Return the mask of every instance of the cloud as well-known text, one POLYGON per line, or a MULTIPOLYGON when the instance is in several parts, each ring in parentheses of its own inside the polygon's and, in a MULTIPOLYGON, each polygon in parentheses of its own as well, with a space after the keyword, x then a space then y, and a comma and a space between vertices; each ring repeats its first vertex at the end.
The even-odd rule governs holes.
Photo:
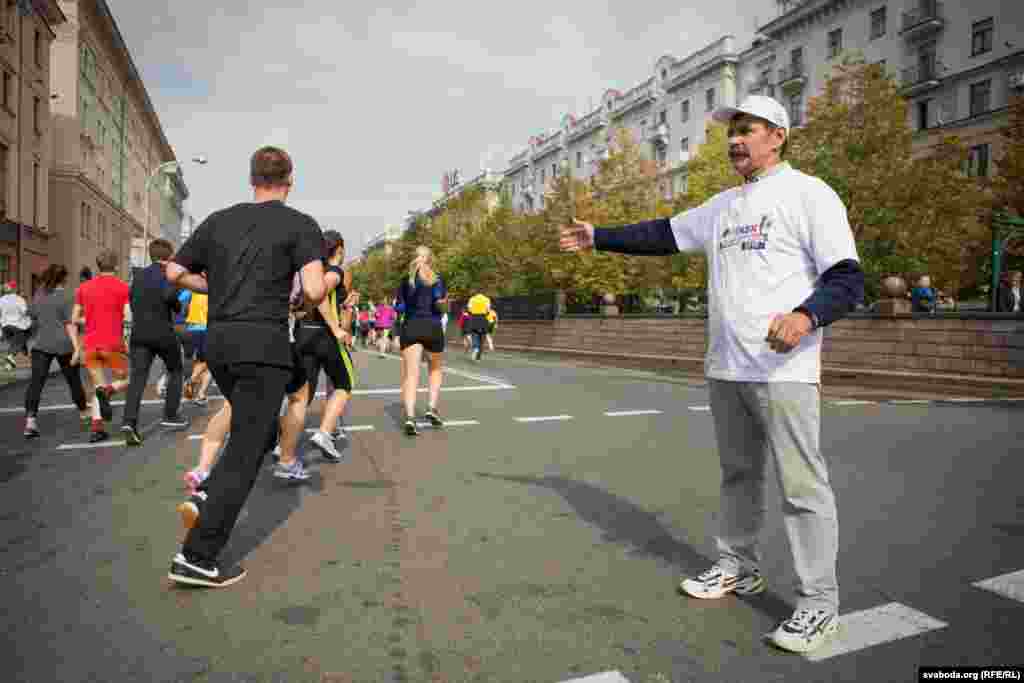
POLYGON ((428 208, 440 190, 441 174, 455 167, 468 179, 487 167, 499 172, 535 132, 556 128, 563 113, 580 113, 608 87, 628 88, 646 78, 658 57, 667 52, 682 57, 728 32, 743 34, 736 22, 763 4, 762 19, 770 18, 770 0, 704 0, 666 15, 666 6, 568 0, 559 4, 529 0, 512 3, 340 3, 335 0, 218 0, 180 0, 172 5, 131 0, 108 0, 177 156, 185 160, 202 153, 209 158, 208 166, 185 165, 185 178, 192 194, 188 204, 199 219, 217 208, 251 197, 247 184, 249 155, 264 142, 284 145, 295 158, 297 183, 291 202, 354 241, 401 221, 408 210, 428 208))

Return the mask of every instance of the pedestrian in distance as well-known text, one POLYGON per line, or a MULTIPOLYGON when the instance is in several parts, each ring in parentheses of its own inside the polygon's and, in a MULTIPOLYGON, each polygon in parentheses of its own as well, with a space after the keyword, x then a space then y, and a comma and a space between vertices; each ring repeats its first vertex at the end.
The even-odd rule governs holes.
POLYGON ((670 219, 659 219, 617 228, 598 228, 579 220, 561 230, 561 248, 566 251, 597 250, 630 254, 665 255, 680 252, 705 252, 708 264, 709 348, 705 364, 722 474, 720 526, 716 540, 720 558, 707 571, 681 582, 680 590, 691 597, 710 599, 762 592, 766 585, 759 568, 758 537, 764 525, 766 457, 772 456, 782 495, 782 512, 797 580, 797 602, 793 614, 770 633, 770 641, 783 650, 802 653, 816 649, 838 630, 839 593, 837 579, 838 524, 835 498, 820 445, 821 329, 846 315, 863 296, 864 279, 844 204, 825 182, 791 168, 784 160, 790 124, 786 109, 771 97, 749 96, 736 108, 720 108, 713 119, 728 125, 729 159, 744 183, 670 219))
POLYGON ((12 371, 17 367, 16 360, 16 355, 29 355, 27 344, 31 334, 32 320, 28 313, 28 304, 18 291, 17 282, 9 281, 3 285, 3 294, 0 298, 0 327, 4 341, 9 349, 3 359, 4 364, 12 371))
POLYGON ((144 440, 138 429, 138 418, 143 394, 148 382, 154 359, 160 358, 169 374, 161 426, 173 429, 188 428, 189 421, 180 415, 183 376, 182 353, 173 325, 174 316, 180 306, 177 290, 166 280, 163 264, 173 255, 173 246, 168 240, 156 239, 151 242, 148 248, 152 264, 136 275, 130 287, 130 302, 132 313, 132 332, 129 347, 129 358, 131 373, 124 411, 122 433, 128 446, 140 446, 144 440))
POLYGON ((28 310, 36 331, 35 344, 31 353, 32 373, 25 397, 26 423, 24 433, 25 439, 39 438, 37 418, 41 394, 46 384, 53 361, 57 361, 71 393, 72 399, 79 410, 83 427, 88 428, 91 416, 82 383, 79 363, 81 356, 77 326, 72 323, 71 305, 64 288, 68 275, 67 269, 59 264, 52 264, 42 273, 41 288, 28 310))
POLYGON ((171 284, 209 295, 207 361, 215 381, 231 407, 230 439, 209 476, 187 502, 195 506, 197 518, 172 562, 168 576, 173 582, 204 587, 222 587, 236 583, 246 574, 240 565, 223 565, 218 558, 255 483, 294 365, 288 330, 289 295, 295 273, 301 271, 305 297, 318 304, 325 295, 321 230, 314 219, 284 204, 293 186, 293 163, 288 153, 276 147, 262 147, 250 159, 250 179, 254 200, 211 213, 188 239, 165 269, 171 284))
POLYGON ((411 437, 420 434, 416 421, 415 410, 422 354, 426 351, 429 359, 429 404, 424 418, 437 429, 444 426, 437 406, 442 383, 442 369, 445 340, 441 325, 441 316, 447 309, 448 302, 446 285, 440 275, 433 269, 433 253, 428 247, 421 245, 416 248, 415 257, 410 263, 408 277, 402 281, 397 294, 397 308, 404 317, 400 346, 402 355, 401 380, 401 392, 405 415, 404 422, 405 433, 411 437))
POLYGON ((1022 300, 1022 275, 1021 271, 1012 271, 1004 275, 997 290, 996 305, 996 312, 1013 313, 1020 314, 1024 309, 1024 300, 1022 300))
POLYGON ((73 320, 76 324, 84 320, 85 327, 83 361, 94 388, 96 400, 92 402, 92 420, 89 442, 97 443, 110 439, 105 424, 113 419, 111 398, 128 389, 128 352, 124 337, 124 323, 130 295, 129 285, 116 276, 119 255, 111 249, 104 249, 97 257, 98 275, 81 284, 75 294, 73 320), (109 372, 112 379, 108 382, 105 374, 109 372))
POLYGON ((925 313, 934 313, 937 297, 935 289, 931 285, 930 276, 925 274, 920 276, 917 281, 916 285, 911 291, 911 296, 912 312, 925 313))
POLYGON ((379 354, 383 357, 389 349, 392 332, 395 323, 396 313, 394 308, 390 300, 386 299, 377 306, 376 314, 377 326, 377 346, 379 354))
POLYGON ((491 309, 491 300, 480 292, 469 299, 467 303, 467 308, 469 315, 464 325, 464 330, 468 332, 471 340, 472 354, 475 361, 479 361, 482 356, 484 340, 488 333, 490 326, 488 315, 491 309))

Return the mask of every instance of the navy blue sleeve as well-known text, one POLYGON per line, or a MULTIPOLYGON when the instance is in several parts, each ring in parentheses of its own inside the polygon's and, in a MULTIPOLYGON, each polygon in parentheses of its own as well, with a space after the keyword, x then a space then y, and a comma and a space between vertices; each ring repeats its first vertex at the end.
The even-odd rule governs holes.
POLYGON ((670 219, 663 218, 615 228, 594 228, 595 250, 637 255, 671 255, 679 252, 671 227, 670 219))
POLYGON ((404 280, 399 287, 396 294, 396 303, 395 308, 400 313, 404 313, 406 309, 406 297, 405 292, 406 284, 404 280))
POLYGON ((853 310, 856 304, 862 302, 864 297, 864 274, 858 261, 851 259, 846 259, 832 266, 819 278, 819 284, 809 298, 794 311, 809 312, 818 327, 824 327, 844 317, 853 310))

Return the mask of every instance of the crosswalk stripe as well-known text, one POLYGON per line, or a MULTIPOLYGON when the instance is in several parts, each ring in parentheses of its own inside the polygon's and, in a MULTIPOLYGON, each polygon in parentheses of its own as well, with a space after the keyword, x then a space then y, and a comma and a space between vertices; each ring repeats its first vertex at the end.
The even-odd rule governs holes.
POLYGON ((900 603, 896 602, 840 616, 840 630, 838 634, 819 648, 805 655, 810 661, 819 661, 894 641, 915 636, 938 629, 945 628, 948 624, 900 603))
POLYGON ((1004 597, 1020 602, 1024 602, 1024 570, 1020 570, 974 583, 973 586, 996 593, 1004 597))
POLYGON ((657 414, 662 414, 662 410, 631 410, 627 411, 608 411, 604 412, 604 415, 609 417, 630 416, 650 415, 657 414))

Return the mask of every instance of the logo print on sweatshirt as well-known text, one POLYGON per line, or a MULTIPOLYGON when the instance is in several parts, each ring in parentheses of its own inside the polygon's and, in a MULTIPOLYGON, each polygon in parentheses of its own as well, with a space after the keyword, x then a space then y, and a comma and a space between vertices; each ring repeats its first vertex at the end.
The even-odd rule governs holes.
POLYGON ((720 252, 738 246, 743 251, 754 251, 765 250, 767 243, 767 237, 773 228, 773 221, 766 213, 758 223, 728 227, 722 231, 719 246, 720 252))

